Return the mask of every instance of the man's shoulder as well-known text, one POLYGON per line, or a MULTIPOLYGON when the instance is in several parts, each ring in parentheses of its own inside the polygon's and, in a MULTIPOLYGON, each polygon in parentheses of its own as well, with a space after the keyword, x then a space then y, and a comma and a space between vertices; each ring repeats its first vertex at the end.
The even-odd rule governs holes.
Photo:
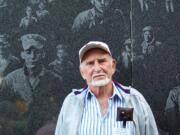
POLYGON ((162 42, 158 41, 155 41, 155 46, 158 47, 162 47, 163 43, 162 45, 162 42))
POLYGON ((180 94, 180 85, 175 87, 169 92, 176 94, 180 94))
POLYGON ((134 97, 141 100, 142 98, 144 101, 144 98, 142 94, 136 89, 131 86, 125 86, 121 84, 116 82, 116 86, 119 87, 124 94, 131 96, 131 97, 129 98, 134 97))
POLYGON ((147 46, 147 42, 146 41, 142 41, 141 43, 141 47, 147 46))
POLYGON ((132 87, 131 88, 131 95, 133 95, 140 98, 144 99, 143 95, 136 89, 132 87))
POLYGON ((19 68, 15 70, 6 75, 4 79, 2 79, 8 82, 12 82, 11 83, 15 81, 20 81, 20 83, 23 79, 24 81, 25 76, 24 72, 24 68, 19 68))
POLYGON ((87 91, 88 88, 87 87, 83 87, 85 88, 73 89, 72 90, 67 96, 67 98, 72 98, 77 97, 78 98, 84 96, 87 91))
POLYGON ((53 66, 56 66, 57 64, 57 60, 55 60, 51 62, 47 65, 51 67, 53 66))
POLYGON ((34 16, 32 16, 32 21, 33 19, 36 23, 37 19, 35 16, 34 16))
POLYGON ((64 106, 69 105, 73 105, 74 103, 74 105, 79 102, 83 102, 87 91, 87 89, 82 88, 80 89, 72 89, 72 90, 65 98, 63 105, 66 105, 64 106))
POLYGON ((89 18, 93 16, 94 9, 87 9, 89 10, 85 10, 81 12, 77 15, 76 19, 84 19, 89 18))
POLYGON ((42 77, 46 77, 50 79, 49 80, 53 79, 54 78, 55 79, 62 80, 62 77, 58 75, 58 74, 48 69, 44 68, 44 75, 43 73, 42 77))
POLYGON ((113 82, 116 87, 117 89, 118 87, 118 91, 119 90, 126 94, 130 94, 130 86, 126 86, 121 84, 121 83, 115 81, 113 82))
POLYGON ((74 20, 72 28, 73 31, 76 32, 79 30, 81 26, 87 24, 88 26, 89 21, 90 23, 92 19, 93 21, 94 15, 94 9, 92 9, 94 8, 83 11, 78 14, 74 20))
POLYGON ((16 63, 20 63, 20 62, 19 58, 16 57, 12 55, 13 56, 10 56, 9 60, 11 61, 9 62, 16 63))
POLYGON ((14 76, 20 76, 24 75, 24 68, 22 67, 20 68, 19 68, 11 72, 7 75, 7 77, 14 76))

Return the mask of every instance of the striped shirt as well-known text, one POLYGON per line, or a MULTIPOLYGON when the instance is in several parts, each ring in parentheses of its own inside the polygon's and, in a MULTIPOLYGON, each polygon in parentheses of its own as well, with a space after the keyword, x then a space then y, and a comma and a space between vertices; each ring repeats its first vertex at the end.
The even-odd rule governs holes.
MULTIPOLYGON (((114 84, 113 85, 113 90, 114 88, 113 94, 109 99, 108 104, 109 104, 107 113, 103 116, 101 114, 101 110, 98 101, 93 93, 88 88, 85 100, 85 106, 83 111, 83 115, 81 121, 81 123, 79 129, 79 134, 77 135, 112 135, 113 130, 123 128, 123 122, 121 121, 116 121, 117 113, 117 108, 120 107, 125 107, 125 104, 124 99, 114 84)), ((132 121, 127 121, 126 124, 126 128, 129 132, 129 134, 127 135, 135 135, 135 130, 134 125, 132 121)))

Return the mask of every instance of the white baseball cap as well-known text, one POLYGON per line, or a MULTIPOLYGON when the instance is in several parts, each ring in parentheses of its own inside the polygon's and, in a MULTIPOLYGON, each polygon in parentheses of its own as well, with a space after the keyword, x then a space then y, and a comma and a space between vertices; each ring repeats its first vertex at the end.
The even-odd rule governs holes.
POLYGON ((91 41, 89 42, 82 47, 79 51, 79 59, 81 64, 82 60, 82 59, 85 53, 90 50, 96 48, 102 49, 103 50, 110 54, 112 56, 111 52, 108 45, 106 43, 99 41, 91 41))

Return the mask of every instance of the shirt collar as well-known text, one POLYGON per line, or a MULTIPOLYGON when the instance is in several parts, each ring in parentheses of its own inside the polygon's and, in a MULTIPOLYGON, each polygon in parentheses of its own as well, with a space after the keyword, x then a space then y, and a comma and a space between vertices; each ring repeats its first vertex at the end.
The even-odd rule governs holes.
MULTIPOLYGON (((113 93, 111 97, 108 99, 113 99, 113 98, 117 97, 122 101, 123 98, 121 94, 113 82, 113 93)), ((86 100, 91 99, 92 96, 95 96, 92 92, 89 87, 87 89, 86 100)))
POLYGON ((113 82, 113 94, 110 98, 112 99, 117 96, 122 102, 122 96, 117 88, 113 82))
MULTIPOLYGON (((44 76, 45 72, 45 70, 46 70, 44 66, 43 65, 41 71, 37 74, 37 78, 38 77, 44 76)), ((29 76, 28 70, 26 66, 24 64, 23 71, 24 69, 24 74, 27 76, 29 76)))

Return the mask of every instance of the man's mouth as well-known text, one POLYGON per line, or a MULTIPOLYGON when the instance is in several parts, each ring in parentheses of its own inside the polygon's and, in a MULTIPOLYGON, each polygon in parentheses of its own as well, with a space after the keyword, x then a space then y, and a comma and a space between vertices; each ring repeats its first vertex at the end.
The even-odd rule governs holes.
POLYGON ((103 74, 99 74, 97 75, 93 75, 93 77, 91 78, 96 79, 104 79, 105 75, 103 74))

